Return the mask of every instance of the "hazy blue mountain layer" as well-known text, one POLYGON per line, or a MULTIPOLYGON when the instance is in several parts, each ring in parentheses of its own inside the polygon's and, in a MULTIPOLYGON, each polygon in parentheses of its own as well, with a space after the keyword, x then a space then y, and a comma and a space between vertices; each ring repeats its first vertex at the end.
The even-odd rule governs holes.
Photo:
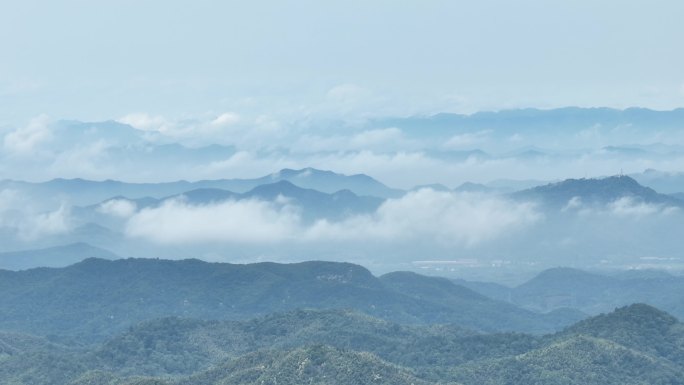
POLYGON ((650 188, 642 186, 635 180, 628 176, 614 176, 600 179, 570 179, 560 182, 544 185, 521 191, 511 194, 512 198, 537 202, 546 206, 558 209, 564 208, 575 201, 589 206, 601 206, 612 203, 620 199, 630 199, 639 203, 658 204, 684 208, 684 202, 665 194, 661 194, 650 188))
POLYGON ((191 182, 183 181, 160 183, 129 183, 111 180, 97 181, 78 179, 56 179, 45 182, 36 183, 8 180, 0 181, 0 191, 5 189, 19 192, 37 203, 44 201, 55 203, 62 200, 77 206, 86 206, 98 203, 116 196, 138 199, 151 197, 157 199, 200 189, 214 189, 227 190, 239 193, 245 193, 259 186, 285 181, 305 189, 313 189, 330 194, 343 190, 348 190, 360 195, 385 197, 396 197, 402 195, 403 191, 390 188, 370 177, 362 174, 349 176, 311 168, 297 170, 285 169, 262 177, 251 179, 222 179, 191 182))
POLYGON ((684 301, 681 294, 684 290, 684 277, 654 270, 640 270, 628 271, 610 275, 570 268, 554 268, 543 271, 529 281, 515 287, 509 287, 491 283, 456 280, 455 282, 484 295, 537 311, 550 311, 556 309, 573 308, 589 314, 596 314, 635 302, 644 302, 665 310, 679 317, 684 317, 684 301))
POLYGON ((13 270, 19 270, 33 268, 37 266, 50 267, 62 267, 79 262, 88 258, 113 259, 119 258, 118 256, 108 251, 90 245, 85 243, 76 243, 68 245, 34 250, 26 250, 11 252, 4 252, 0 253, 0 269, 13 270))

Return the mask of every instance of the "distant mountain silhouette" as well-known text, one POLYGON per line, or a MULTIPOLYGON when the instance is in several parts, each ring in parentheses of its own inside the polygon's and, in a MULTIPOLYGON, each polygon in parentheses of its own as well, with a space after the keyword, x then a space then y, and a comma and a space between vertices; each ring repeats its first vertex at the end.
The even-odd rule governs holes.
POLYGON ((215 189, 226 190, 238 193, 245 193, 261 185, 287 181, 301 188, 313 189, 330 194, 343 190, 349 190, 360 196, 373 196, 381 198, 398 197, 404 194, 403 190, 393 189, 364 174, 346 175, 309 168, 299 170, 285 169, 269 175, 253 179, 230 179, 204 180, 193 182, 181 181, 158 183, 130 183, 110 180, 96 181, 81 179, 58 179, 37 183, 7 180, 0 181, 0 188, 18 191, 37 202, 67 202, 73 205, 82 206, 92 205, 116 197, 125 197, 129 199, 152 198, 158 199, 194 190, 215 189))
POLYGON ((412 188, 411 191, 416 191, 422 189, 431 189, 435 191, 439 191, 444 192, 450 191, 451 190, 447 187, 441 184, 437 183, 433 184, 418 185, 412 188))
MULTIPOLYGON (((254 199, 273 202, 281 198, 291 204, 301 208, 303 218, 307 221, 323 218, 333 220, 338 220, 356 214, 366 214, 374 212, 384 201, 384 199, 371 196, 359 196, 349 190, 342 190, 331 193, 326 193, 311 189, 301 188, 286 180, 259 185, 243 194, 216 188, 204 188, 191 190, 159 199, 151 198, 133 199, 121 198, 134 204, 138 209, 159 207, 162 203, 172 200, 181 200, 189 204, 196 205, 214 204, 231 200, 235 201, 254 199)), ((109 222, 109 219, 98 214, 100 206, 114 199, 109 199, 101 203, 76 210, 83 220, 91 220, 95 218, 102 222, 109 222)))
POLYGON ((460 280, 454 282, 484 295, 514 304, 521 307, 543 312, 572 307, 588 314, 597 314, 637 302, 645 303, 667 311, 678 317, 684 318, 684 301, 680 293, 684 292, 684 277, 670 274, 662 271, 646 270, 637 270, 625 271, 618 274, 608 275, 571 268, 552 268, 541 272, 530 280, 515 287, 508 287, 491 283, 460 280))
POLYGON ((271 183, 284 180, 303 188, 312 189, 328 193, 334 193, 341 190, 349 190, 359 195, 374 196, 384 198, 397 197, 403 195, 404 191, 390 188, 374 179, 364 174, 344 175, 328 171, 311 168, 297 169, 283 169, 276 173, 253 180, 254 186, 271 183))
POLYGON ((31 268, 36 266, 51 267, 62 267, 76 263, 88 258, 115 259, 120 258, 116 255, 106 250, 89 245, 85 243, 76 243, 68 245, 53 247, 43 249, 27 250, 0 253, 0 269, 19 270, 31 268))
POLYGON ((466 132, 478 132, 496 127, 494 135, 511 135, 511 133, 535 133, 537 137, 547 134, 552 136, 560 131, 567 132, 584 130, 589 127, 599 124, 605 127, 612 127, 628 125, 634 127, 668 130, 677 130, 681 128, 681 123, 684 119, 684 109, 680 108, 669 111, 658 111, 642 108, 628 108, 623 110, 608 108, 594 108, 564 107, 560 108, 542 110, 533 108, 478 112, 470 115, 449 113, 441 113, 433 115, 378 119, 371 122, 373 126, 394 127, 400 128, 409 135, 436 136, 451 135, 466 132))
POLYGON ((469 182, 465 182, 453 189, 453 191, 457 192, 480 193, 493 193, 499 191, 495 188, 490 187, 484 184, 475 183, 469 182))
POLYGON ((569 179, 559 182, 536 187, 510 194, 515 199, 539 202, 547 206, 558 208, 563 208, 574 199, 578 199, 583 205, 604 205, 625 197, 633 199, 638 203, 645 203, 678 206, 682 206, 682 202, 672 197, 659 193, 652 189, 641 185, 631 177, 622 175, 603 178, 591 179, 569 179))

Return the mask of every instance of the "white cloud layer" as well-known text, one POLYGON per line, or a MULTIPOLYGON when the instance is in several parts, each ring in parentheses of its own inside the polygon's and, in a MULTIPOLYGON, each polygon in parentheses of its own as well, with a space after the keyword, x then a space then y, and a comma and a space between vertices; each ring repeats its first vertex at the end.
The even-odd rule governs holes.
POLYGON ((10 189, 0 190, 0 229, 4 230, 8 230, 16 235, 20 239, 26 241, 31 241, 44 236, 63 234, 67 233, 72 230, 71 215, 71 210, 69 206, 62 204, 57 209, 53 210, 37 212, 33 210, 31 202, 26 199, 15 191, 10 189))
POLYGON ((137 210, 137 206, 135 202, 129 200, 123 199, 112 199, 102 203, 98 206, 97 211, 104 214, 113 216, 121 218, 127 218, 132 216, 137 210))
POLYGON ((568 213, 576 213, 580 216, 589 217, 611 217, 619 219, 643 219, 647 217, 666 216, 682 211, 679 208, 671 205, 645 202, 638 200, 631 196, 623 196, 603 206, 599 206, 590 204, 585 204, 580 197, 572 197, 561 210, 561 212, 568 213))
POLYGON ((296 209, 292 206, 255 200, 229 201, 208 205, 191 205, 181 200, 171 200, 164 203, 159 207, 144 209, 131 217, 127 225, 126 234, 132 237, 144 238, 154 242, 165 244, 176 244, 210 242, 262 243, 277 242, 292 238, 299 227, 300 219, 296 209))
POLYGON ((543 215, 536 211, 534 205, 526 203, 520 204, 501 199, 476 195, 434 191, 430 188, 407 193, 403 198, 387 200, 373 215, 355 217, 339 223, 323 221, 318 222, 311 228, 307 230, 306 237, 312 240, 382 240, 394 242, 430 241, 448 245, 459 245, 472 246, 498 237, 525 227, 543 219, 543 215))
POLYGON ((333 241, 376 242, 404 243, 418 240, 449 245, 472 246, 516 231, 544 219, 532 204, 520 204, 494 198, 421 189, 410 193, 401 198, 387 200, 374 214, 354 216, 339 222, 321 220, 309 226, 303 224, 299 211, 284 201, 268 202, 255 200, 231 201, 208 205, 195 206, 180 200, 169 201, 157 208, 144 209, 129 219, 126 232, 130 237, 139 237, 160 243, 236 242, 241 243, 267 242, 320 243, 333 241))
POLYGON ((626 196, 618 199, 611 203, 608 208, 612 214, 621 217, 629 217, 638 218, 655 215, 666 215, 671 214, 679 210, 678 208, 671 206, 636 201, 634 198, 626 196))
POLYGON ((47 115, 41 115, 30 120, 29 124, 19 128, 5 135, 3 141, 4 149, 11 153, 21 155, 27 155, 32 153, 39 146, 52 138, 52 133, 49 126, 50 120, 47 115))

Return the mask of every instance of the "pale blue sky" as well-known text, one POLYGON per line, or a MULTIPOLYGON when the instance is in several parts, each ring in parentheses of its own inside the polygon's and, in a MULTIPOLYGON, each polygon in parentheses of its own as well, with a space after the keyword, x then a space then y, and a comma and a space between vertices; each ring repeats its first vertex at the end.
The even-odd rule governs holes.
POLYGON ((551 107, 567 105, 624 107, 636 105, 665 110, 684 105, 684 1, 602 1, 590 0, 558 1, 356 1, 185 1, 1 0, 0 11, 0 126, 25 124, 30 118, 44 113, 55 119, 103 120, 141 112, 179 118, 232 111, 242 114, 265 114, 292 119, 326 116, 404 115, 442 111, 462 112, 518 107, 551 107))

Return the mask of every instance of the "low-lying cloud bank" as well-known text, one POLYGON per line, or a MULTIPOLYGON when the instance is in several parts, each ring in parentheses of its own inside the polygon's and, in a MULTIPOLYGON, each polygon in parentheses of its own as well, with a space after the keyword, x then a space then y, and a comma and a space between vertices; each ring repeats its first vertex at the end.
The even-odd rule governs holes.
POLYGON ((179 244, 208 242, 251 243, 277 242, 292 239, 300 227, 301 219, 296 207, 281 203, 256 200, 227 201, 219 203, 204 205, 191 205, 181 199, 175 199, 163 203, 160 207, 143 209, 129 219, 126 229, 127 236, 143 238, 154 242, 166 244, 179 244))
POLYGON ((22 241, 32 241, 45 236, 65 234, 72 230, 71 214, 71 208, 67 205, 62 204, 56 209, 49 211, 38 211, 33 209, 31 203, 17 192, 11 189, 0 190, 0 230, 8 231, 16 235, 17 238, 22 241))
POLYGON ((587 205, 579 197, 575 197, 569 200, 567 204, 561 209, 561 212, 568 213, 575 213, 582 217, 593 217, 602 218, 610 217, 623 220, 626 219, 642 219, 648 217, 666 217, 681 212, 681 208, 664 204, 653 203, 649 203, 638 200, 630 196, 623 196, 613 201, 602 207, 598 207, 595 205, 587 205))
POLYGON ((341 221, 320 220, 310 225, 304 224, 300 211, 285 200, 270 202, 255 200, 228 201, 207 205, 191 205, 181 200, 173 200, 155 208, 143 209, 129 219, 126 229, 126 235, 166 244, 176 244, 210 242, 233 242, 242 243, 265 242, 286 242, 303 243, 360 241, 401 243, 420 241, 437 242, 444 245, 472 246, 518 230, 543 219, 543 215, 530 203, 512 203, 504 199, 422 189, 408 194, 401 198, 387 200, 372 214, 351 216, 341 221))

